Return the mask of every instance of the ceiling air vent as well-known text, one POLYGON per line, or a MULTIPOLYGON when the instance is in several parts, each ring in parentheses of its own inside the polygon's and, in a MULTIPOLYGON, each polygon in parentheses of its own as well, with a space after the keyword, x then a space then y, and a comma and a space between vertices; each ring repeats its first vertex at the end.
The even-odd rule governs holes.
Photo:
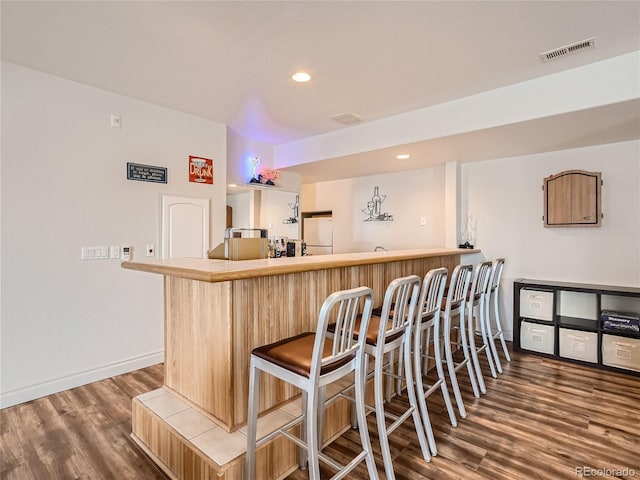
POLYGON ((595 48, 595 38, 592 38, 585 40, 568 45, 552 50, 539 54, 543 62, 548 62, 556 59, 560 57, 575 53, 586 49, 595 48))
POLYGON ((350 125, 362 122, 363 118, 359 115, 350 112, 348 113, 344 113, 336 114, 330 118, 343 125, 350 125))

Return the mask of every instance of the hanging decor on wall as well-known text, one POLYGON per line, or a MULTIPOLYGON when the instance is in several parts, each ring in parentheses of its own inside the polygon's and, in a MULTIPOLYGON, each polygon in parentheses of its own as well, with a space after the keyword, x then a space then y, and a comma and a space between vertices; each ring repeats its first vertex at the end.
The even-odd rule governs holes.
POLYGON ((201 157, 193 156, 189 156, 189 182, 208 184, 213 184, 213 160, 201 157))
POLYGON ((127 179, 131 180, 158 183, 167 183, 167 168, 158 166, 144 165, 135 163, 127 162, 127 179))
POLYGON ((268 168, 262 168, 258 174, 258 167, 260 160, 258 156, 254 157, 250 157, 249 160, 251 164, 251 178, 247 184, 256 185, 276 186, 275 182, 279 177, 279 172, 276 170, 268 168))
POLYGON ((393 216, 386 212, 382 213, 381 206, 385 199, 386 199, 386 195, 379 195, 379 187, 375 185, 373 195, 370 200, 367 204, 366 208, 361 211, 369 216, 363 221, 387 221, 385 222, 393 221, 393 216))
POLYGON ((460 229, 458 237, 459 244, 458 247, 461 248, 470 249, 474 248, 474 245, 476 238, 477 220, 471 215, 469 215, 467 219, 466 223, 463 229, 460 229))
POLYGON ((292 203, 288 203, 289 207, 293 210, 293 216, 287 219, 283 220, 284 225, 285 224, 294 224, 299 222, 299 195, 296 195, 295 201, 292 205, 292 203))

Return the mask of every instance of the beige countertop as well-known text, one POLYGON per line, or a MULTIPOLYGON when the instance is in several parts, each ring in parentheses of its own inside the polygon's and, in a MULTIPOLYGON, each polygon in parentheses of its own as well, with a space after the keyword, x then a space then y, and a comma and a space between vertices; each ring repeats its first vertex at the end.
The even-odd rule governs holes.
POLYGON ((412 259, 479 253, 480 249, 420 249, 374 252, 350 253, 327 255, 237 261, 183 258, 179 259, 152 259, 140 261, 126 261, 121 264, 123 268, 210 282, 218 282, 301 272, 362 265, 384 263, 412 259))

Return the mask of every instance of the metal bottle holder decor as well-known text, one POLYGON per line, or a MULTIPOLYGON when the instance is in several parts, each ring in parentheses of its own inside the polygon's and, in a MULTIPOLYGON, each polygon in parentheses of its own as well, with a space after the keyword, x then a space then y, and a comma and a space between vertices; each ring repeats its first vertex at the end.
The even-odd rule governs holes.
POLYGON ((386 198, 386 195, 379 195, 379 187, 375 186, 373 195, 368 203, 366 208, 361 211, 369 216, 363 221, 387 221, 385 222, 393 221, 393 215, 386 212, 382 213, 381 208, 382 204, 386 198))
POLYGON ((287 219, 283 220, 284 225, 285 224, 294 224, 299 222, 299 195, 296 195, 296 198, 294 204, 288 203, 289 207, 293 210, 293 216, 287 219))

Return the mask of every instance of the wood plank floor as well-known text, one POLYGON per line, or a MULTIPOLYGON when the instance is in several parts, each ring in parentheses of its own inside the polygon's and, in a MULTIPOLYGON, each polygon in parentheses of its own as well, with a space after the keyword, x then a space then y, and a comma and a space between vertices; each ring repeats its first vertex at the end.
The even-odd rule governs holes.
MULTIPOLYGON (((609 469, 597 478, 640 478, 640 377, 608 372, 528 355, 514 354, 513 360, 498 379, 487 378, 488 394, 474 400, 466 375, 459 375, 468 415, 456 429, 450 426, 440 395, 435 394, 428 400, 439 453, 430 463, 423 462, 411 422, 397 429, 390 438, 396 476, 400 480, 441 479, 579 479, 576 468, 609 469)), ((0 411, 1 430, 0 445, 0 476, 1 480, 136 479, 167 479, 128 437, 131 431, 131 397, 162 386, 162 366, 158 365, 60 393, 0 411)), ((349 431, 324 451, 339 460, 349 459, 360 441, 357 432, 349 431)), ((370 416, 370 429, 380 475, 384 479, 374 419, 370 416)), ((389 410, 399 410, 405 405, 406 396, 392 400, 389 410)), ((366 468, 362 465, 348 478, 367 479, 366 468)), ((287 480, 307 479, 306 471, 296 471, 287 480)), ((325 469, 322 478, 330 478, 331 470, 325 469)))

